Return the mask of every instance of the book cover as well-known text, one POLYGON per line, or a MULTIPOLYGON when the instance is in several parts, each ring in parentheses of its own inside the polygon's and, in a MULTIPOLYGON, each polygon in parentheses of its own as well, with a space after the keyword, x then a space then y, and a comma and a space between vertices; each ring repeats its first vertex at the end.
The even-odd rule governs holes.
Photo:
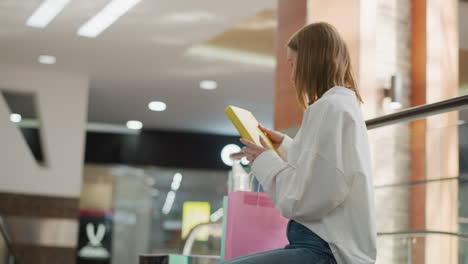
POLYGON ((238 107, 232 106, 228 106, 225 110, 226 114, 236 128, 242 138, 246 139, 262 147, 262 145, 259 138, 262 137, 269 146, 278 153, 277 149, 275 149, 269 138, 258 128, 259 123, 250 111, 238 107))

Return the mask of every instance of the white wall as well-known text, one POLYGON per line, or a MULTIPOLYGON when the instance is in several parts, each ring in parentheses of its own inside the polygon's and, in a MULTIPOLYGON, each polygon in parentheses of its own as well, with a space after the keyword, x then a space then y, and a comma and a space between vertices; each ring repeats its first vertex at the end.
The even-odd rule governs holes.
POLYGON ((9 110, 4 98, 0 95, 0 192, 20 193, 52 196, 71 197, 76 198, 80 196, 84 155, 85 129, 87 114, 88 82, 87 75, 47 71, 41 69, 27 68, 9 65, 0 65, 0 90, 36 93, 36 113, 40 117, 41 133, 41 143, 46 163, 44 167, 37 164, 17 125, 9 120, 9 110))

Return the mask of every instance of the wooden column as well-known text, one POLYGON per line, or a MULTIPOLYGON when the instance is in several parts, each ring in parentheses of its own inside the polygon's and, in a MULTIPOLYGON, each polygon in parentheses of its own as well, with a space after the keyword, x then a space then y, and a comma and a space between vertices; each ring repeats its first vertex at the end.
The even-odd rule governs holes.
MULTIPOLYGON (((452 98, 457 96, 458 82, 458 49, 457 0, 413 0, 412 19, 412 105, 416 106, 452 98)), ((411 123, 411 181, 435 180, 458 177, 458 135, 457 128, 458 112, 447 113, 411 123)), ((458 232, 458 184, 456 180, 449 180, 411 186, 410 198, 410 228, 416 230, 427 230, 453 232, 458 232)), ((457 239, 449 236, 432 236, 417 241, 413 248, 413 263, 458 263, 458 248, 457 239)))
POLYGON ((290 68, 286 60, 287 43, 292 34, 304 26, 306 22, 307 4, 307 0, 278 0, 278 26, 276 38, 276 58, 277 56, 276 77, 275 104, 274 111, 274 128, 277 130, 286 130, 300 126, 302 119, 303 111, 299 106, 296 97, 296 93, 290 78, 290 68))
MULTIPOLYGON (((411 48, 411 106, 426 105, 426 8, 426 0, 412 0, 412 11, 411 15, 412 19, 411 48)), ((410 168, 411 172, 410 181, 420 181, 425 179, 426 175, 426 144, 425 140, 426 120, 423 119, 410 123, 410 155, 411 159, 410 168)), ((425 185, 420 184, 410 186, 409 215, 409 228, 413 230, 424 230, 426 226, 425 215, 425 202, 426 190, 425 185)), ((412 264, 425 263, 425 238, 418 238, 412 247, 412 264)))
POLYGON ((344 39, 348 46, 352 62, 352 66, 358 83, 358 87, 365 102, 363 111, 366 118, 375 117, 380 106, 380 94, 376 84, 376 61, 375 20, 376 0, 350 0, 346 1, 334 0, 322 0, 320 1, 309 1, 307 23, 322 22, 327 22, 335 26, 344 39))
MULTIPOLYGON (((427 51, 426 64, 426 102, 430 103, 455 97, 458 93, 458 0, 426 0, 426 47, 427 51)), ((426 120, 426 178, 431 180, 436 179, 444 179, 457 177, 459 173, 458 164, 458 131, 457 127, 458 117, 458 112, 453 112, 446 114, 433 116, 426 120)), ((425 205, 426 209, 426 229, 451 232, 458 232, 458 180, 447 180, 440 182, 427 184, 425 205)), ((425 263, 458 263, 458 239, 450 236, 442 236, 436 237, 432 236, 426 240, 425 263)))

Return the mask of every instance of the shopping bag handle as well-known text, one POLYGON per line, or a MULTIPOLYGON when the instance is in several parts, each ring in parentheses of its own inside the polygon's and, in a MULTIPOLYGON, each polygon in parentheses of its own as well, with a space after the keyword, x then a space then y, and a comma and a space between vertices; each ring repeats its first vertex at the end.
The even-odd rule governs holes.
MULTIPOLYGON (((257 195, 257 199, 256 204, 258 208, 259 206, 259 200, 260 194, 259 196, 260 186, 260 182, 257 186, 257 190, 255 191, 257 195)), ((254 182, 255 177, 252 172, 248 172, 250 173, 248 174, 251 178, 250 182, 250 186, 249 189, 252 190, 253 184, 253 180, 254 182)))

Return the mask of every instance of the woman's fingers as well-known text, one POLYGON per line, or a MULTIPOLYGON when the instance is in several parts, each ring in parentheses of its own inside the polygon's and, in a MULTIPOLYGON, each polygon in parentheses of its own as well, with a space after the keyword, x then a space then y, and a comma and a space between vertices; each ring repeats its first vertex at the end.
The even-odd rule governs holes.
POLYGON ((270 147, 260 135, 260 141, 263 147, 267 149, 271 148, 270 147))
POLYGON ((240 141, 249 148, 251 148, 255 150, 261 148, 261 147, 254 143, 248 140, 241 138, 240 141))
POLYGON ((259 123, 259 128, 264 132, 273 143, 279 143, 281 142, 283 138, 283 134, 280 133, 276 131, 272 130, 270 130, 264 127, 260 124, 259 123))
POLYGON ((260 137, 260 141, 262 145, 263 146, 258 146, 258 145, 248 140, 241 138, 240 140, 245 146, 246 144, 246 148, 243 149, 243 153, 245 154, 248 161, 252 164, 259 155, 270 148, 262 137, 260 137))
POLYGON ((263 125, 259 124, 258 125, 259 129, 263 131, 264 132, 268 131, 267 130, 263 125))
POLYGON ((248 156, 252 156, 254 153, 251 149, 247 148, 243 150, 243 154, 244 153, 248 156))

